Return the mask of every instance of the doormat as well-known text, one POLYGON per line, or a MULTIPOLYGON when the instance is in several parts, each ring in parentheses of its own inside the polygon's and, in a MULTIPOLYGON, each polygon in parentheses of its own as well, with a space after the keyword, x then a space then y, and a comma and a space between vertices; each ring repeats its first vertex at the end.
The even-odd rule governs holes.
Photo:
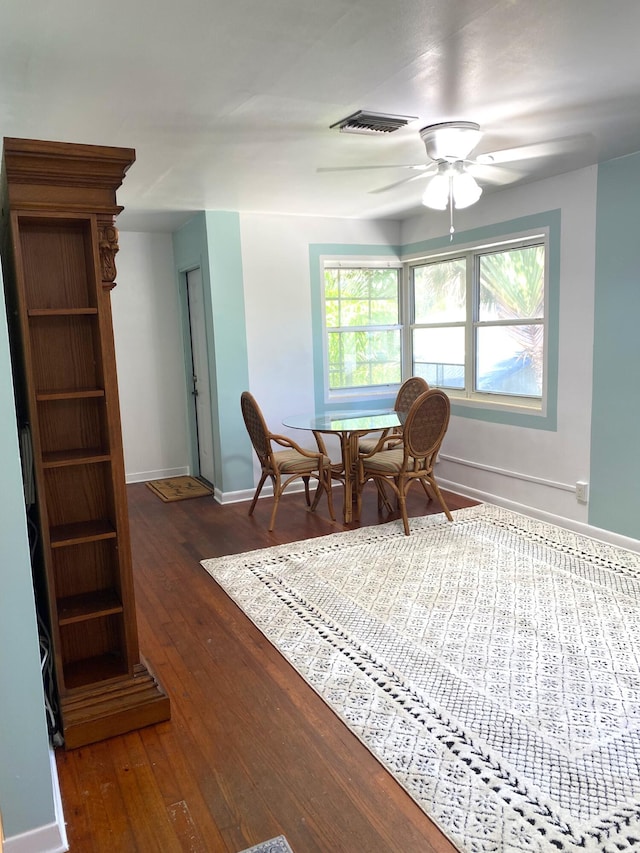
POLYGON ((279 836, 242 851, 240 853, 293 853, 284 836, 279 836))
POLYGON ((191 476, 180 476, 158 480, 148 481, 145 483, 163 502, 171 502, 201 497, 213 494, 213 489, 196 478, 191 476))

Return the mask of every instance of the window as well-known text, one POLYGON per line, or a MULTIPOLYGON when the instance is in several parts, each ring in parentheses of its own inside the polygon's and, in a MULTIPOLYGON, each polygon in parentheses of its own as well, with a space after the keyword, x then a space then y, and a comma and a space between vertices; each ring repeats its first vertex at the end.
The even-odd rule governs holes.
POLYGON ((488 401, 541 409, 544 392, 545 315, 545 241, 542 236, 515 245, 474 248, 454 256, 412 261, 409 266, 413 312, 410 340, 412 372, 425 378, 430 385, 442 387, 454 397, 488 401))
POLYGON ((493 240, 449 251, 443 246, 393 267, 385 260, 343 261, 322 258, 323 292, 324 382, 325 402, 355 395, 361 399, 394 395, 401 382, 410 375, 422 375, 430 385, 443 388, 456 403, 516 413, 547 414, 548 382, 554 387, 554 373, 547 364, 549 309, 549 239, 546 225, 523 236, 493 240))
POLYGON ((352 389, 370 389, 401 383, 402 327, 400 323, 400 270, 396 268, 343 267, 326 264, 324 270, 324 302, 329 388, 329 393, 346 392, 352 389))

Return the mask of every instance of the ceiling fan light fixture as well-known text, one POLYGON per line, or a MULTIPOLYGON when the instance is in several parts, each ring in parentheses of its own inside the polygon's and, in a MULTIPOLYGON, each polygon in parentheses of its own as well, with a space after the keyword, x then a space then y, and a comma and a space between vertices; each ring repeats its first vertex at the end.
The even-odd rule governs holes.
POLYGON ((450 186, 448 174, 440 172, 430 179, 425 189, 422 199, 422 204, 425 206, 435 210, 446 210, 450 196, 450 186))
POLYGON ((438 164, 438 172, 428 183, 422 198, 423 205, 436 210, 445 210, 449 207, 451 240, 455 231, 453 221, 453 208, 459 209, 467 207, 477 202, 482 193, 482 189, 473 177, 465 169, 465 165, 462 160, 454 162, 447 160, 440 160, 438 164))
POLYGON ((424 143, 429 157, 435 161, 446 160, 453 162, 465 160, 480 141, 482 134, 477 123, 465 121, 452 121, 426 126, 420 130, 420 135, 424 143))
POLYGON ((453 175, 453 198, 456 209, 460 209, 468 207, 478 201, 482 193, 482 189, 477 183, 471 174, 462 170, 453 175))

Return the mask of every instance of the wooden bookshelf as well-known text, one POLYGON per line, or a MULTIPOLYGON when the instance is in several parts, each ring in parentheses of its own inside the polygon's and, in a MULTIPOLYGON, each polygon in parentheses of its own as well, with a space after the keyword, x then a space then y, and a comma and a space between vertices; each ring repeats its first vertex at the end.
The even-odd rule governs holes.
POLYGON ((118 249, 116 192, 136 155, 129 149, 4 138, 3 261, 5 283, 15 319, 12 336, 18 396, 22 397, 32 439, 38 522, 43 563, 33 569, 44 574, 63 734, 67 749, 170 718, 169 699, 139 657, 110 299, 116 276, 115 255, 118 249))

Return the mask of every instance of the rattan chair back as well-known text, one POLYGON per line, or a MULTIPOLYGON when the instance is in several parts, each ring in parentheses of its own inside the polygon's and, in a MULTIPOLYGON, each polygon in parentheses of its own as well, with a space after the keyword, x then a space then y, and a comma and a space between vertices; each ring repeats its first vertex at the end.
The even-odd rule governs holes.
POLYGON ((245 425, 253 447, 261 463, 265 464, 268 460, 271 454, 271 445, 269 439, 269 431, 259 406, 251 393, 245 390, 241 395, 241 409, 245 425))
POLYGON ((440 448, 448 427, 450 416, 450 402, 448 397, 441 389, 430 389, 419 396, 413 404, 408 414, 404 425, 403 434, 405 453, 405 458, 412 458, 417 461, 423 460, 422 464, 430 467, 435 456, 440 448))
POLYGON ((429 385, 422 377, 416 376, 412 376, 406 380, 399 388, 394 405, 395 411, 408 413, 412 405, 420 395, 429 389, 429 385))

